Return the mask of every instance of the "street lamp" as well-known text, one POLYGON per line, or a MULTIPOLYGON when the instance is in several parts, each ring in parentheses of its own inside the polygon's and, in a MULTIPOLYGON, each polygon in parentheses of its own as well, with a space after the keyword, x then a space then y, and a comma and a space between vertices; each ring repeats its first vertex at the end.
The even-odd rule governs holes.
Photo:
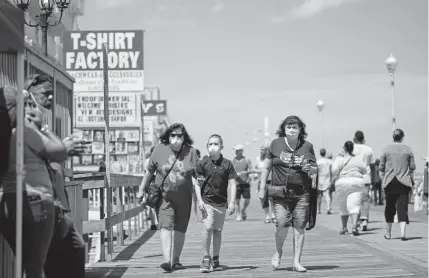
MULTIPOLYGON (((42 43, 45 56, 49 55, 48 54, 47 47, 47 34, 48 28, 60 24, 62 19, 63 13, 68 7, 71 1, 72 0, 39 0, 39 5, 41 11, 39 15, 36 15, 36 23, 28 22, 25 19, 25 24, 28 26, 42 29, 42 43), (58 20, 54 23, 50 23, 50 21, 55 5, 60 12, 60 16, 58 20)), ((21 11, 26 12, 30 4, 30 0, 14 0, 15 4, 21 11)))
POLYGON ((321 100, 319 100, 316 104, 316 106, 318 109, 320 113, 320 137, 320 148, 321 148, 325 147, 323 146, 324 142, 323 137, 323 113, 322 113, 325 106, 325 103, 321 100))
POLYGON ((392 108, 391 106, 392 112, 392 127, 394 131, 396 128, 395 106, 395 88, 394 75, 398 62, 396 58, 391 54, 390 54, 388 58, 385 61, 386 66, 389 73, 391 77, 391 94, 392 100, 391 98, 392 104, 392 108))

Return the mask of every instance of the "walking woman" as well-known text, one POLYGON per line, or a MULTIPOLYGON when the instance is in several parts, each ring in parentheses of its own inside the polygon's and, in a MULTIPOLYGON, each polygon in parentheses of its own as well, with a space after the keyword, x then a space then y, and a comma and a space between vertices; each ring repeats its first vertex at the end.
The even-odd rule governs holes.
POLYGON ((337 193, 336 197, 340 205, 340 211, 342 227, 340 231, 340 234, 344 235, 348 233, 347 225, 349 216, 352 218, 352 232, 355 236, 359 235, 357 228, 358 217, 361 209, 362 194, 365 187, 364 175, 369 171, 369 167, 365 166, 361 158, 357 157, 353 154, 354 146, 353 142, 349 141, 344 143, 342 155, 337 156, 332 165, 332 172, 335 182, 335 188, 337 193))
POLYGON ((379 168, 382 179, 382 185, 385 191, 386 203, 385 210, 386 230, 385 239, 391 239, 391 233, 392 225, 396 213, 400 224, 401 240, 406 242, 406 225, 409 224, 408 212, 409 194, 414 183, 413 178, 413 174, 416 167, 413 153, 410 147, 402 143, 405 133, 400 129, 396 129, 393 133, 393 139, 394 143, 385 147, 381 155, 379 168))
MULTIPOLYGON (((264 168, 265 164, 265 160, 267 159, 269 146, 263 145, 260 149, 260 156, 256 158, 255 173, 257 175, 258 191, 259 193, 261 181, 261 174, 264 168)), ((265 219, 264 223, 271 223, 271 222, 275 223, 275 218, 273 210, 273 200, 267 196, 269 195, 267 193, 264 198, 261 201, 262 205, 262 209, 264 210, 265 215, 265 219)), ((266 184, 269 185, 271 184, 271 177, 268 177, 266 184)))
POLYGON ((295 237, 294 240, 295 245, 293 269, 298 272, 304 272, 307 270, 301 265, 300 260, 304 243, 304 231, 309 218, 311 181, 309 175, 317 173, 317 166, 312 143, 305 140, 307 135, 304 124, 298 116, 289 116, 281 123, 277 132, 278 138, 272 141, 268 154, 264 169, 261 175, 261 183, 259 193, 259 197, 262 201, 266 194, 273 199, 275 218, 276 216, 276 230, 275 235, 276 251, 272 258, 271 264, 275 269, 279 269, 282 255, 284 242, 287 236, 289 227, 293 227, 295 237), (266 183, 268 176, 272 170, 272 184, 266 187, 266 183))
MULTIPOLYGON (((150 158, 146 169, 146 173, 142 181, 139 192, 139 199, 143 196, 156 170, 157 174, 155 183, 161 186, 163 197, 159 208, 158 221, 159 221, 161 242, 164 260, 160 267, 166 271, 183 269, 183 265, 179 261, 183 247, 192 207, 192 191, 196 177, 196 170, 198 158, 194 148, 192 147, 193 141, 186 130, 183 124, 177 123, 172 125, 162 134, 160 139, 161 143, 156 146, 150 158)), ((144 199, 142 203, 147 203, 144 199)))
MULTIPOLYGON (((54 208, 54 187, 47 166, 47 161, 61 162, 67 159, 68 155, 67 149, 63 142, 56 137, 52 131, 42 126, 43 113, 40 105, 27 95, 24 96, 25 110, 24 135, 24 173, 25 171, 23 198, 23 209, 22 262, 27 278, 39 278, 44 277, 44 266, 54 230, 55 219, 54 208)), ((17 138, 14 130, 11 135, 9 154, 9 167, 3 178, 0 188, 0 231, 6 239, 11 247, 15 252, 16 218, 16 156, 17 138)), ((19 92, 15 88, 5 87, 0 90, 0 95, 3 95, 8 109, 12 128, 16 128, 16 99, 19 92)))

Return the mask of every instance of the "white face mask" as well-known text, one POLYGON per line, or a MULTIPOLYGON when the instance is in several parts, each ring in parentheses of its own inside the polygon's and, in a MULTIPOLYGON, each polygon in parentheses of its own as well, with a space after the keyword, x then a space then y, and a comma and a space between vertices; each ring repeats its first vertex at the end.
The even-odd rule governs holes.
POLYGON ((220 153, 221 149, 219 145, 212 145, 208 147, 208 152, 211 154, 216 154, 220 153))
POLYGON ((291 127, 286 126, 285 129, 285 133, 288 138, 293 139, 297 139, 299 135, 299 127, 297 128, 294 126, 289 126, 291 127))
POLYGON ((183 143, 184 142, 183 137, 170 137, 169 139, 170 145, 171 145, 175 148, 180 148, 183 143))

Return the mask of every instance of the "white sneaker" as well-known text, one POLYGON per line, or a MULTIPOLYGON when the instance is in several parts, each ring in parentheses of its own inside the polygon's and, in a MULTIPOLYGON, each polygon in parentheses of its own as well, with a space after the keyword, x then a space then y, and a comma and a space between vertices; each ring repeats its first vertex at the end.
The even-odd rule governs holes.
POLYGON ((277 253, 279 252, 275 252, 272 258, 272 259, 271 263, 274 269, 278 270, 280 268, 281 258, 279 254, 277 253))

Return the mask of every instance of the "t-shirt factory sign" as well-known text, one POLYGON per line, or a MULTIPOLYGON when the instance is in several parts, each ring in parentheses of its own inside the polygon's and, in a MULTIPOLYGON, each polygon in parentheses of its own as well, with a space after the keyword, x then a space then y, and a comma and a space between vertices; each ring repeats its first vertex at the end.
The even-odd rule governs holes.
MULTIPOLYGON (((120 93, 109 93, 109 104, 110 126, 115 127, 139 127, 141 124, 139 101, 140 97, 140 93, 126 93, 122 92, 120 93)), ((76 127, 104 127, 104 98, 103 93, 75 93, 74 100, 75 112, 74 121, 76 127)))
POLYGON ((67 72, 75 78, 74 92, 103 92, 103 47, 106 42, 108 50, 109 91, 120 92, 144 91, 143 42, 143 30, 129 30, 127 31, 72 31, 64 32, 63 38, 64 62, 67 72))

